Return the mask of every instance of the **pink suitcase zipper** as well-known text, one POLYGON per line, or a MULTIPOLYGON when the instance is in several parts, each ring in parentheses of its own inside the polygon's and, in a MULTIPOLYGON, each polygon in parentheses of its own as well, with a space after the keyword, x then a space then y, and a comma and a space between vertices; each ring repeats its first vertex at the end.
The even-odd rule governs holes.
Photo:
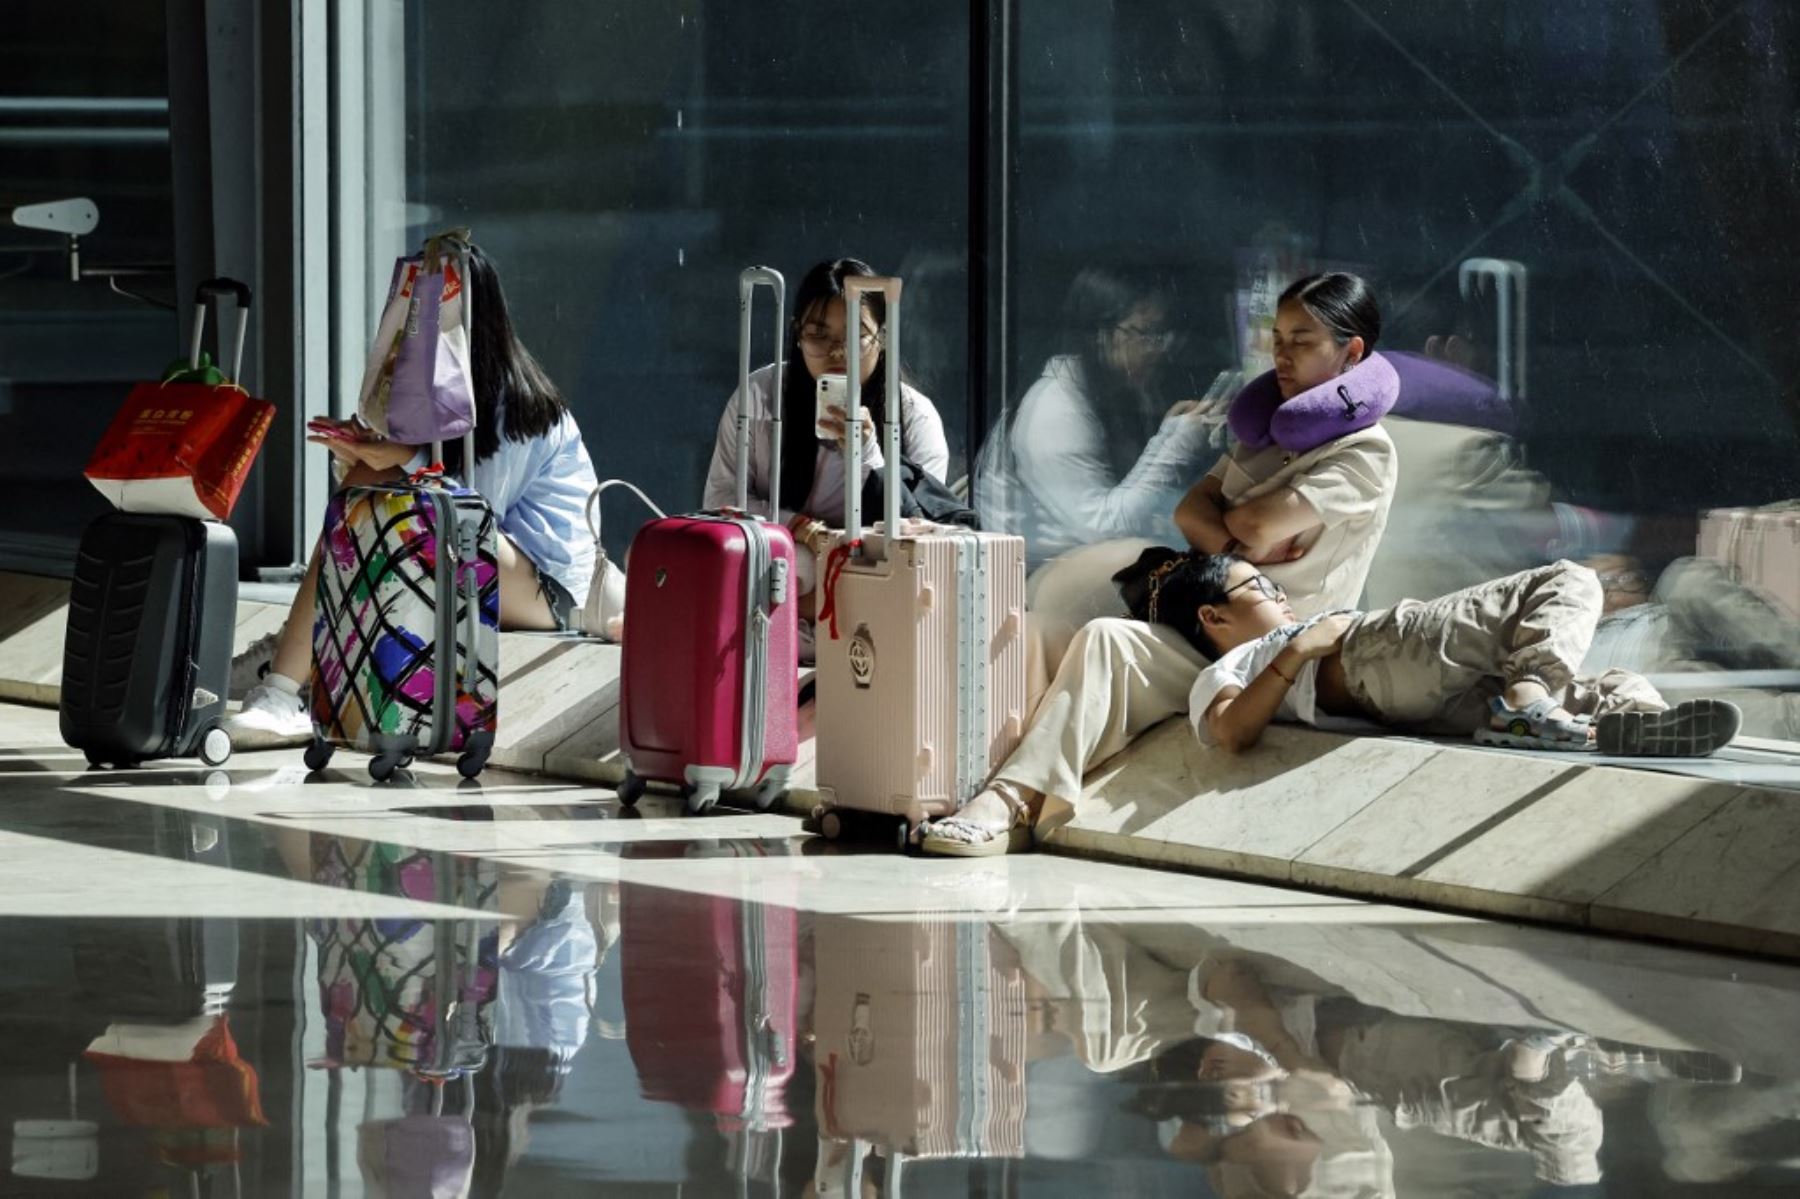
MULTIPOLYGON (((746 794, 756 807, 767 810, 784 793, 797 753, 797 608, 789 594, 795 551, 791 534, 775 516, 780 478, 781 415, 778 404, 771 432, 771 513, 768 521, 748 514, 749 404, 738 415, 738 492, 736 508, 653 520, 640 529, 631 547, 621 668, 621 745, 628 771, 617 792, 623 805, 633 806, 650 780, 680 786, 691 812, 708 809, 727 792, 746 794)), ((751 310, 756 286, 775 290, 777 345, 783 334, 784 282, 779 272, 756 266, 740 275, 740 396, 748 396, 751 310)), ((782 367, 778 360, 774 384, 779 396, 782 367)))
MULTIPOLYGON (((1026 705, 1025 604, 1025 546, 1023 538, 933 526, 889 537, 899 525, 899 493, 889 471, 881 526, 852 537, 827 573, 828 591, 816 634, 817 778, 823 801, 814 819, 827 838, 840 835, 847 812, 893 817, 896 844, 906 848, 918 823, 951 814, 976 793, 1019 743, 1026 705)), ((846 279, 846 299, 859 321, 864 292, 881 291, 887 298, 885 337, 889 355, 897 355, 901 282, 897 279, 846 279)), ((884 453, 887 463, 899 463, 899 370, 887 375, 884 453)), ((860 408, 859 346, 848 348, 849 411, 860 408)), ((860 487, 846 486, 846 530, 861 530, 860 487)), ((852 437, 846 447, 846 479, 861 479, 861 445, 852 437)))

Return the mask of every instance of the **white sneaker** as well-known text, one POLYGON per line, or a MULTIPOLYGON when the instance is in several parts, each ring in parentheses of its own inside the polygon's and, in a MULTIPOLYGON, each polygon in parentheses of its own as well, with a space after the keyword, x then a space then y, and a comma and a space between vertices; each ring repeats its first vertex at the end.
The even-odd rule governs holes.
POLYGON ((247 698, 249 692, 260 684, 271 667, 280 633, 271 633, 259 638, 232 659, 228 685, 228 697, 234 699, 247 698))
POLYGON ((313 729, 310 718, 299 696, 279 689, 266 682, 252 688, 246 696, 241 711, 229 718, 226 725, 236 750, 251 750, 310 744, 313 729))

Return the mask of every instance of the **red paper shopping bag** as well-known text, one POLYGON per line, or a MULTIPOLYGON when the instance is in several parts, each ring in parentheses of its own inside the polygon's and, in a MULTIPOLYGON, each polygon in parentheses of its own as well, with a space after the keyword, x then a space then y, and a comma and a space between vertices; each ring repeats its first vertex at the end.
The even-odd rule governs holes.
POLYGON ((141 383, 132 390, 85 469, 86 477, 119 509, 132 512, 170 514, 223 520, 228 518, 271 423, 274 406, 234 386, 191 383, 141 383))

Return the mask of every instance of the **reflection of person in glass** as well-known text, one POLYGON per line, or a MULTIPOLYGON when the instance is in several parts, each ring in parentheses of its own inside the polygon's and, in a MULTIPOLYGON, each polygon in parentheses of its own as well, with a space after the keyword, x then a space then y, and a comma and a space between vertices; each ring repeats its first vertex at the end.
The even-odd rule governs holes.
MULTIPOLYGON (((845 415, 815 421, 818 377, 847 370, 847 307, 843 290, 846 278, 876 276, 870 265, 850 257, 815 264, 798 285, 785 355, 781 412, 784 423, 782 452, 783 476, 778 509, 795 533, 802 614, 811 614, 817 561, 828 548, 845 508, 843 446, 847 427, 854 427, 862 441, 863 478, 885 467, 877 430, 884 421, 886 371, 902 368, 883 351, 880 336, 885 304, 878 295, 866 298, 858 331, 863 405, 852 426, 845 415)), ((737 473, 737 421, 741 404, 750 404, 750 474, 748 496, 752 509, 766 508, 770 497, 770 434, 777 400, 771 394, 775 371, 773 363, 750 374, 748 400, 734 392, 723 411, 702 502, 709 509, 736 503, 737 473)), ((899 420, 902 457, 941 484, 948 468, 949 452, 942 421, 931 400, 903 382, 899 420)), ((810 644, 810 620, 805 620, 802 645, 810 644)))
MULTIPOLYGON (((1372 351, 1382 329, 1379 308, 1367 283, 1352 274, 1332 273, 1304 278, 1283 291, 1274 324, 1275 370, 1250 382, 1232 403, 1228 419, 1239 442, 1181 502, 1174 519, 1190 543, 1211 553, 1235 551, 1262 564, 1303 617, 1356 604, 1386 520, 1399 468, 1380 419, 1398 399, 1398 381, 1392 366, 1372 351)), ((1021 743, 987 787, 954 816, 928 826, 921 846, 927 853, 981 857, 1025 847, 1047 796, 1073 807, 1087 771, 1166 718, 1187 710, 1188 693, 1207 660, 1181 637, 1143 621, 1103 617, 1087 624, 1072 637, 1021 743)))
POLYGON ((1169 513, 1200 465, 1223 446, 1222 420, 1205 421, 1189 402, 1169 407, 1164 392, 1165 369, 1174 341, 1168 287, 1147 273, 1094 265, 1075 276, 1062 306, 1059 352, 1050 358, 987 454, 977 500, 985 525, 1023 534, 1033 564, 1091 543, 1126 537, 1143 537, 1173 544, 1176 534, 1169 513))

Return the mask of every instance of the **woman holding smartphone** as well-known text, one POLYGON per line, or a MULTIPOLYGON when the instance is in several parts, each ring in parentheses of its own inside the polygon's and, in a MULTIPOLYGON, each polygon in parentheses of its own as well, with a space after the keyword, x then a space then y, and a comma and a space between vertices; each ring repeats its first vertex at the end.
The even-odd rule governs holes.
MULTIPOLYGON (((597 483, 576 421, 560 393, 515 333, 495 266, 479 247, 470 247, 467 281, 474 301, 472 350, 477 411, 472 485, 491 504, 499 525, 499 597, 502 629, 565 630, 583 604, 594 568, 594 546, 586 524, 586 502, 597 483)), ((245 692, 242 709, 229 723, 234 742, 242 749, 306 743, 312 727, 300 692, 310 674, 318 563, 316 550, 281 631, 254 644, 233 663, 231 692, 245 692)), ((320 417, 308 423, 308 441, 326 446, 337 461, 340 486, 369 485, 395 481, 428 464, 429 448, 385 440, 359 422, 320 417)), ((454 477, 471 479, 460 439, 443 445, 444 468, 454 477)))
MULTIPOLYGON (((873 267, 851 257, 817 263, 802 279, 793 303, 781 397, 783 479, 776 507, 796 534, 802 614, 811 615, 816 561, 828 547, 844 512, 844 439, 847 422, 841 403, 820 416, 820 378, 846 372, 848 315, 843 284, 848 277, 876 277, 873 267)), ((885 304, 878 294, 866 300, 858 335, 863 403, 854 426, 862 440, 863 484, 871 471, 885 468, 877 432, 885 418, 886 371, 901 368, 888 360, 879 339, 885 304)), ((950 458, 942 421, 931 400, 903 381, 899 419, 902 456, 937 481, 944 482, 950 458)), ((776 400, 773 394, 774 364, 753 371, 749 379, 751 474, 747 489, 752 509, 766 509, 769 501, 770 435, 776 400)), ((734 392, 722 413, 702 503, 707 509, 735 504, 737 484, 737 419, 745 398, 734 392)), ((802 655, 810 658, 810 620, 803 620, 802 655)), ((845 393, 827 383, 827 399, 845 393)))

